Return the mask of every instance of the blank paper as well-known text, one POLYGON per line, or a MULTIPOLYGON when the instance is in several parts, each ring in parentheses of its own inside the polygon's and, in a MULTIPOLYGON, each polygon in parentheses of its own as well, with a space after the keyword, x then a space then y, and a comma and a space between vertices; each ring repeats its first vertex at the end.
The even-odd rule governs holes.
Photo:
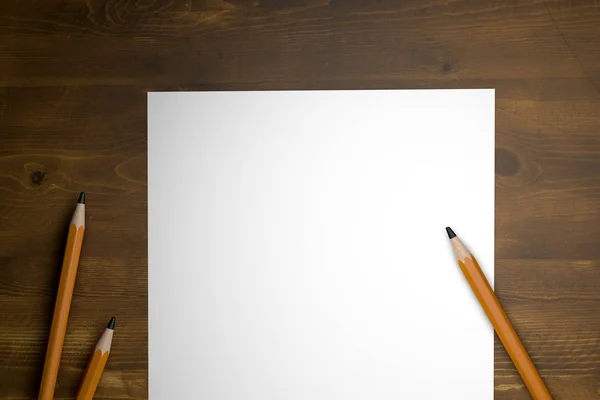
POLYGON ((208 92, 150 93, 148 97, 149 265, 149 394, 151 400, 192 399, 223 400, 364 400, 432 399, 491 400, 493 396, 493 331, 455 261, 444 228, 450 225, 477 256, 489 280, 493 282, 494 218, 494 90, 391 90, 385 91, 208 92))

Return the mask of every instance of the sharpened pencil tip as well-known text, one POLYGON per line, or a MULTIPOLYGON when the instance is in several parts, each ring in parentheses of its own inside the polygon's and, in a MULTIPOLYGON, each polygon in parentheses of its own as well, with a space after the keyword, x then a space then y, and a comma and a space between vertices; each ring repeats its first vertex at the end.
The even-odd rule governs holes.
POLYGON ((116 319, 115 321, 115 317, 112 317, 109 322, 107 326, 108 329, 112 329, 114 330, 116 319))
POLYGON ((78 199, 78 203, 81 204, 85 204, 85 193, 83 192, 81 192, 78 199))
POLYGON ((453 230, 449 227, 446 227, 446 231, 448 235, 448 236, 451 240, 452 238, 456 237, 456 235, 453 230))

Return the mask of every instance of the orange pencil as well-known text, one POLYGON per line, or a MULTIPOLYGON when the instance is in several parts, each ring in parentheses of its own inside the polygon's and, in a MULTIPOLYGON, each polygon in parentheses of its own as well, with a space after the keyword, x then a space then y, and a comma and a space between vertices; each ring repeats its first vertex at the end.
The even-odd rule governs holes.
POLYGON ((85 195, 82 191, 79 197, 78 202, 70 223, 67 241, 55 306, 40 388, 38 400, 49 400, 53 399, 63 345, 71 303, 73 291, 85 229, 85 195))
POLYGON ((91 400, 93 397, 97 388, 103 371, 107 362, 110 351, 115 325, 115 318, 112 317, 102 335, 97 343, 87 368, 75 400, 91 400))
POLYGON ((446 229, 459 265, 462 271, 501 341, 528 389, 534 400, 553 400, 543 381, 516 333, 475 258, 455 234, 451 228, 447 227, 446 229))

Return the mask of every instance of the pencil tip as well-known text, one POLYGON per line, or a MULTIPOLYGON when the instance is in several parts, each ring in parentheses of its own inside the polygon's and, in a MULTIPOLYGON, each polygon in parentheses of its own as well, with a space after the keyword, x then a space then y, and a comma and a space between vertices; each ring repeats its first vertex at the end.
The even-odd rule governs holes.
POLYGON ((448 236, 451 240, 452 238, 456 237, 456 235, 453 230, 449 227, 446 227, 446 231, 448 235, 448 236))
POLYGON ((81 192, 78 199, 78 203, 81 204, 85 204, 85 193, 83 192, 81 192))
POLYGON ((114 329, 116 320, 115 321, 115 317, 112 317, 109 322, 107 326, 108 329, 114 329))

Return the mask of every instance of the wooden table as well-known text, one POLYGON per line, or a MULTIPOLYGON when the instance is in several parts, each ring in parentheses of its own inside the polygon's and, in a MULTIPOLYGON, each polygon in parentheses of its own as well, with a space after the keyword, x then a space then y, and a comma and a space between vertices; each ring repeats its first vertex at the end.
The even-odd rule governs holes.
MULTIPOLYGON (((73 398, 95 341, 111 315, 117 316, 117 331, 110 359, 96 399, 147 398, 147 219, 146 92, 150 90, 374 89, 397 88, 496 88, 496 286, 499 296, 556 399, 598 399, 600 395, 600 7, 599 1, 568 1, 298 0, 1 0, 0 5, 0 399, 36 398, 56 290, 68 221, 79 191, 87 192, 87 230, 62 359, 57 399, 73 398)), ((529 395, 500 344, 496 339, 495 388, 496 399, 527 399, 529 395)), ((197 171, 180 171, 193 186, 197 171)))

